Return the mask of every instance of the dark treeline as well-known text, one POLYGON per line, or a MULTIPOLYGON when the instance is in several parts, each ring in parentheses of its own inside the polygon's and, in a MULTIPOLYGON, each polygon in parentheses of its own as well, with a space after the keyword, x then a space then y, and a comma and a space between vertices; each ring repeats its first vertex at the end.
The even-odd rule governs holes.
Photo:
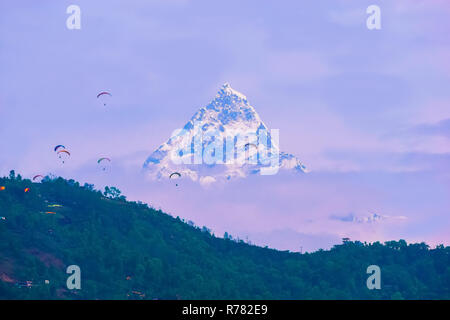
POLYGON ((33 183, 12 172, 9 177, 0 178, 0 299, 450 299, 450 247, 439 246, 431 250, 425 243, 408 244, 404 240, 370 244, 350 241, 326 251, 301 254, 258 247, 239 240, 216 238, 207 227, 200 228, 141 203, 127 201, 118 189, 111 187, 102 192, 87 184, 83 186, 72 180, 46 177, 41 183, 33 183), (366 285, 367 276, 366 270, 369 265, 378 265, 381 269, 381 290, 369 290, 366 285), (81 269, 81 290, 68 290, 66 268, 70 265, 78 265, 81 269))

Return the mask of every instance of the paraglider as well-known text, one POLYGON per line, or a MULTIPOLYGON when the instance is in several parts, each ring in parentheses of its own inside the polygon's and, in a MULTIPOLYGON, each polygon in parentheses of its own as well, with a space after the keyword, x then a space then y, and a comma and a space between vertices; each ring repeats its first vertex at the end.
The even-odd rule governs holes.
MULTIPOLYGON (((174 177, 181 178, 181 174, 178 172, 174 172, 170 174, 169 179, 172 179, 174 177)), ((176 185, 177 186, 178 186, 177 182, 176 185)))
POLYGON ((257 154, 258 150, 258 146, 256 144, 252 143, 248 143, 244 146, 245 150, 246 151, 250 152, 250 147, 254 147, 256 151, 257 154))
POLYGON ((97 96, 97 98, 98 98, 103 95, 107 95, 112 96, 109 92, 103 91, 104 92, 100 92, 97 96))
POLYGON ((38 179, 42 179, 41 180, 45 177, 43 176, 39 174, 39 175, 34 176, 32 180, 35 181, 38 179))
POLYGON ((106 157, 101 157, 103 158, 98 159, 97 163, 100 165, 102 165, 102 170, 105 171, 107 167, 107 164, 111 162, 111 159, 106 157))
POLYGON ((64 159, 69 157, 71 156, 70 152, 64 149, 65 150, 61 150, 57 152, 58 155, 61 160, 62 158, 62 162, 64 165, 65 161, 64 159))
POLYGON ((246 156, 250 162, 251 163, 253 162, 251 161, 257 160, 254 158, 258 156, 258 147, 256 144, 252 143, 248 143, 243 147, 245 148, 246 156), (253 154, 250 150, 251 147, 253 147, 255 151, 253 154))
POLYGON ((62 150, 57 152, 58 154, 65 153, 70 156, 70 152, 66 150, 62 150))
POLYGON ((57 154, 59 159, 63 159, 62 162, 62 163, 66 163, 65 162, 63 158, 63 157, 65 158, 70 156, 70 152, 65 149, 67 148, 63 145, 59 145, 55 146, 54 150, 57 154))
POLYGON ((30 187, 29 189, 28 187, 24 189, 25 194, 26 193, 30 191, 30 187))
POLYGON ((0 186, 0 191, 4 191, 6 188, 5 186, 0 186))
MULTIPOLYGON (((111 97, 112 96, 111 93, 110 93, 106 91, 104 91, 100 92, 97 96, 97 99, 101 98, 99 97, 109 96, 111 97)), ((107 103, 103 102, 103 105, 106 106, 106 104, 107 103)))
POLYGON ((64 207, 62 205, 56 204, 52 204, 50 205, 47 206, 51 208, 55 208, 64 207))
POLYGON ((176 176, 181 177, 181 174, 179 172, 175 172, 171 174, 170 174, 169 178, 171 179, 172 177, 176 175, 176 176))

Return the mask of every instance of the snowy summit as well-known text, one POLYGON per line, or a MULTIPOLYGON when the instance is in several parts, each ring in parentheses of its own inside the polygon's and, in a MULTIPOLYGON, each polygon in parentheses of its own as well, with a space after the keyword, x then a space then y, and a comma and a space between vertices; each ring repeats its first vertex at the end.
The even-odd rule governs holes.
POLYGON ((269 130, 255 110, 248 102, 246 96, 232 88, 227 82, 222 86, 213 100, 205 107, 200 108, 182 129, 175 130, 171 137, 149 156, 144 164, 144 168, 153 179, 169 178, 172 173, 177 172, 183 177, 188 177, 203 184, 207 184, 221 180, 230 180, 236 178, 244 178, 252 174, 268 175, 277 173, 279 169, 288 170, 295 172, 306 172, 306 168, 295 156, 279 151, 279 137, 278 130, 269 130))

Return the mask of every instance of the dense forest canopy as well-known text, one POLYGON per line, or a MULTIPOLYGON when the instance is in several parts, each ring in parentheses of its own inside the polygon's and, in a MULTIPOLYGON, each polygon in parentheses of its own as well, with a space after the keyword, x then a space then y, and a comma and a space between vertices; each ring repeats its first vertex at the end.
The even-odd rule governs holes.
POLYGON ((127 201, 117 188, 107 187, 104 192, 95 190, 93 185, 86 184, 82 186, 77 181, 45 177, 41 183, 35 183, 11 172, 9 177, 0 178, 0 299, 450 299, 450 247, 438 246, 432 249, 424 243, 408 244, 403 240, 369 244, 356 241, 348 241, 329 250, 303 254, 258 247, 228 236, 218 238, 206 227, 201 228, 152 208, 143 203, 127 201), (81 290, 69 290, 66 285, 67 276, 66 269, 68 265, 78 265, 81 270, 81 290), (369 275, 365 272, 370 264, 381 267, 381 290, 369 290, 365 284, 369 275))

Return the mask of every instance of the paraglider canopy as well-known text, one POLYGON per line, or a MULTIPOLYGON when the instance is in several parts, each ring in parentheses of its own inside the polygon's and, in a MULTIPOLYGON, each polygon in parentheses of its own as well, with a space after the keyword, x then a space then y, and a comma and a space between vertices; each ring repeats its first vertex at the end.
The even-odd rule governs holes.
POLYGON ((173 172, 175 173, 171 173, 169 177, 170 179, 174 176, 182 177, 180 176, 182 175, 178 172, 173 172))
POLYGON ((30 188, 25 188, 24 191, 25 193, 29 192, 30 188))
POLYGON ((39 178, 43 179, 45 177, 41 175, 37 175, 35 176, 34 176, 32 180, 34 181, 38 179, 39 178))
POLYGON ((6 187, 4 186, 0 186, 0 191, 2 191, 6 189, 6 187))
MULTIPOLYGON (((182 175, 178 172, 174 172, 170 174, 169 179, 172 179, 174 177, 180 178, 181 176, 182 175)), ((176 186, 178 186, 178 185, 176 182, 176 186)))
MULTIPOLYGON (((63 157, 61 156, 65 155, 65 157, 70 157, 71 155, 69 151, 65 150, 59 150, 57 153, 60 159, 63 159, 63 157)), ((65 163, 64 159, 62 162, 63 163, 65 163)))
POLYGON ((57 145, 56 147, 55 145, 54 151, 57 152, 60 148, 65 149, 65 146, 61 145, 57 145))
POLYGON ((97 163, 101 163, 102 161, 106 160, 110 162, 111 162, 111 159, 110 158, 102 157, 104 158, 100 158, 97 162, 97 163))
POLYGON ((253 143, 247 143, 246 145, 245 143, 244 149, 246 154, 245 157, 248 158, 249 162, 252 164, 257 164, 252 162, 258 159, 255 159, 258 155, 259 150, 257 145, 253 143), (253 148, 253 151, 251 151, 251 148, 253 148))
POLYGON ((98 98, 103 95, 107 95, 112 96, 109 92, 105 91, 101 92, 97 95, 97 99, 98 98))
POLYGON ((103 158, 98 159, 97 163, 100 165, 101 165, 103 171, 107 171, 106 170, 108 166, 107 164, 103 164, 103 165, 101 164, 105 162, 110 163, 111 161, 111 159, 106 157, 101 157, 103 158))
POLYGON ((250 146, 254 146, 255 148, 259 148, 258 147, 256 144, 252 143, 247 143, 245 146, 246 149, 250 148, 250 146))
POLYGON ((58 154, 65 153, 70 156, 70 152, 66 150, 61 150, 57 152, 58 154))
POLYGON ((50 204, 52 205, 48 205, 48 207, 64 207, 62 205, 56 204, 50 204))
MULTIPOLYGON (((104 91, 100 92, 97 96, 97 99, 103 96, 110 96, 110 97, 112 96, 111 93, 110 93, 106 91, 104 91)), ((104 101, 103 105, 106 106, 106 104, 104 101)))

